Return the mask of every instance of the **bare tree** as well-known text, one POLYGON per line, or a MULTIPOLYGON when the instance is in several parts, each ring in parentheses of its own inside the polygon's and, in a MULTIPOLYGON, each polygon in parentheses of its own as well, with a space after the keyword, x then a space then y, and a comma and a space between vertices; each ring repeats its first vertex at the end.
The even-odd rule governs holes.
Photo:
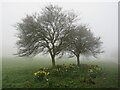
POLYGON ((63 53, 62 51, 63 51, 65 47, 64 48, 64 43, 66 39, 66 38, 71 30, 72 30, 74 22, 76 21, 77 16, 73 13, 67 13, 63 11, 61 7, 51 5, 47 5, 44 9, 43 8, 41 13, 36 13, 32 15, 26 15, 26 16, 23 20, 22 18, 22 22, 18 23, 17 22, 16 28, 19 32, 18 36, 19 40, 17 43, 19 49, 17 55, 21 56, 34 56, 42 52, 45 54, 49 53, 51 55, 52 61, 52 65, 55 66, 55 56, 60 55, 64 54, 63 53))
POLYGON ((77 60, 77 65, 80 65, 80 61, 79 58, 81 54, 86 55, 94 55, 92 56, 96 57, 96 55, 103 52, 102 50, 101 52, 101 46, 102 42, 100 41, 100 37, 95 37, 91 31, 89 31, 91 30, 87 28, 86 25, 78 25, 80 26, 75 26, 77 27, 73 30, 72 30, 67 39, 68 39, 66 44, 67 46, 66 50, 70 52, 70 57, 76 56, 77 60))

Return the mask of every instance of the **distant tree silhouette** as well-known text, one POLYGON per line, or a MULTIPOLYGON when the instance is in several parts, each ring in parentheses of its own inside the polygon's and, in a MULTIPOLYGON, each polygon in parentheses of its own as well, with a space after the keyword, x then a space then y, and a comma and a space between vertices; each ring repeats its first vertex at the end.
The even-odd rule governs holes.
POLYGON ((97 54, 105 52, 101 50, 102 41, 101 43, 100 38, 101 37, 95 37, 92 32, 91 32, 89 28, 86 27, 86 25, 78 25, 80 26, 75 26, 77 27, 73 29, 75 30, 72 30, 67 39, 68 39, 67 42, 67 46, 66 50, 69 51, 70 55, 70 57, 76 56, 77 60, 77 65, 80 65, 80 61, 79 58, 81 54, 88 55, 93 55, 95 58, 97 54))

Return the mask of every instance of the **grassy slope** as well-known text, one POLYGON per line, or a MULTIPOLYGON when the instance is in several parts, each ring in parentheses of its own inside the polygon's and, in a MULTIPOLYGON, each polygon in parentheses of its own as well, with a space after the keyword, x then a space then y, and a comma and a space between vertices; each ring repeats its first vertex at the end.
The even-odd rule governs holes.
MULTIPOLYGON (((40 84, 40 83, 35 83, 33 79, 33 73, 37 70, 42 66, 42 67, 46 66, 47 67, 51 66, 51 60, 42 59, 38 60, 32 60, 13 58, 15 59, 5 59, 4 57, 3 61, 3 65, 2 63, 3 67, 3 81, 2 83, 4 88, 14 87, 14 88, 31 87, 41 87, 40 84)), ((117 80, 118 75, 117 72, 118 74, 117 64, 105 62, 101 61, 103 62, 98 61, 96 62, 89 61, 85 61, 87 62, 81 62, 84 63, 95 64, 101 66, 103 68, 104 74, 101 76, 95 79, 96 85, 91 87, 117 87, 117 86, 118 81, 117 83, 118 78, 117 80)), ((64 60, 65 61, 61 60, 59 60, 58 59, 57 64, 66 64, 75 63, 75 61, 69 60, 70 61, 64 60)), ((77 86, 81 87, 87 87, 86 84, 81 84, 76 80, 74 81, 78 82, 78 85, 76 85, 77 88, 77 86)), ((65 83, 64 79, 63 82, 61 81, 60 83, 65 83)), ((41 85, 44 86, 44 83, 41 83, 41 85)), ((71 87, 73 87, 72 84, 71 87)), ((88 87, 90 87, 89 84, 88 87)), ((66 81, 68 81, 67 79, 66 81)))

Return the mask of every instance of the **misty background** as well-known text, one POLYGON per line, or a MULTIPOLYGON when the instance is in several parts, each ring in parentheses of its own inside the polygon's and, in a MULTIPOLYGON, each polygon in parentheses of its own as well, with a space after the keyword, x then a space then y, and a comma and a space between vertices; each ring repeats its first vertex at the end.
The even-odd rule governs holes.
MULTIPOLYGON (((14 26, 17 22, 21 22, 21 19, 25 17, 27 15, 25 14, 30 14, 30 15, 36 12, 40 12, 41 10, 41 9, 50 4, 57 5, 63 8, 63 10, 69 10, 73 11, 79 16, 80 20, 79 24, 80 23, 89 25, 88 26, 94 34, 96 36, 100 36, 103 43, 102 47, 105 52, 99 56, 98 60, 99 59, 109 61, 107 60, 117 62, 118 60, 118 3, 116 2, 59 2, 47 3, 43 2, 39 3, 27 3, 23 2, 25 3, 2 3, 2 44, 1 43, 0 45, 2 45, 2 55, 3 59, 5 57, 17 57, 14 55, 17 51, 17 48, 16 43, 18 39, 15 35, 17 34, 17 31, 14 26)), ((46 57, 40 54, 40 55, 35 56, 38 58, 41 57, 46 57)), ((49 59, 51 59, 50 56, 49 59)), ((86 57, 81 57, 84 58, 86 57)))

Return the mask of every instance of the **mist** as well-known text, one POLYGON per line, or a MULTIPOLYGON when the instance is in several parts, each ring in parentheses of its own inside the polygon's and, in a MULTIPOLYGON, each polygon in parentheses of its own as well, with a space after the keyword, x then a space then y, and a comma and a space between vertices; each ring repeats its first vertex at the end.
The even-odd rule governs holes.
MULTIPOLYGON (((80 2, 82 3, 74 2, 54 2, 50 4, 57 5, 63 8, 63 10, 71 10, 75 12, 79 17, 80 18, 80 22, 78 23, 87 24, 88 26, 94 34, 96 36, 100 36, 103 43, 102 47, 105 52, 102 54, 98 55, 98 60, 110 61, 115 62, 117 63, 118 61, 118 22, 118 6, 117 2, 80 2)), ((40 2, 42 3, 3 3, 2 6, 2 52, 1 52, 3 57, 11 57, 13 58, 17 56, 14 55, 17 51, 17 48, 16 43, 18 39, 16 36, 16 35, 18 31, 14 29, 16 28, 13 26, 18 22, 20 22, 22 18, 24 18, 26 14, 32 14, 35 12, 40 12, 42 8, 43 8, 49 4, 51 3, 40 2)), ((40 54, 35 57, 37 58, 43 58, 46 57, 41 54, 40 54)), ((85 57, 83 56, 80 58, 84 59, 86 58, 93 59, 93 57, 85 57)), ((52 59, 48 56, 50 55, 46 55, 47 58, 52 59)), ((65 56, 64 58, 66 58, 65 56)))

